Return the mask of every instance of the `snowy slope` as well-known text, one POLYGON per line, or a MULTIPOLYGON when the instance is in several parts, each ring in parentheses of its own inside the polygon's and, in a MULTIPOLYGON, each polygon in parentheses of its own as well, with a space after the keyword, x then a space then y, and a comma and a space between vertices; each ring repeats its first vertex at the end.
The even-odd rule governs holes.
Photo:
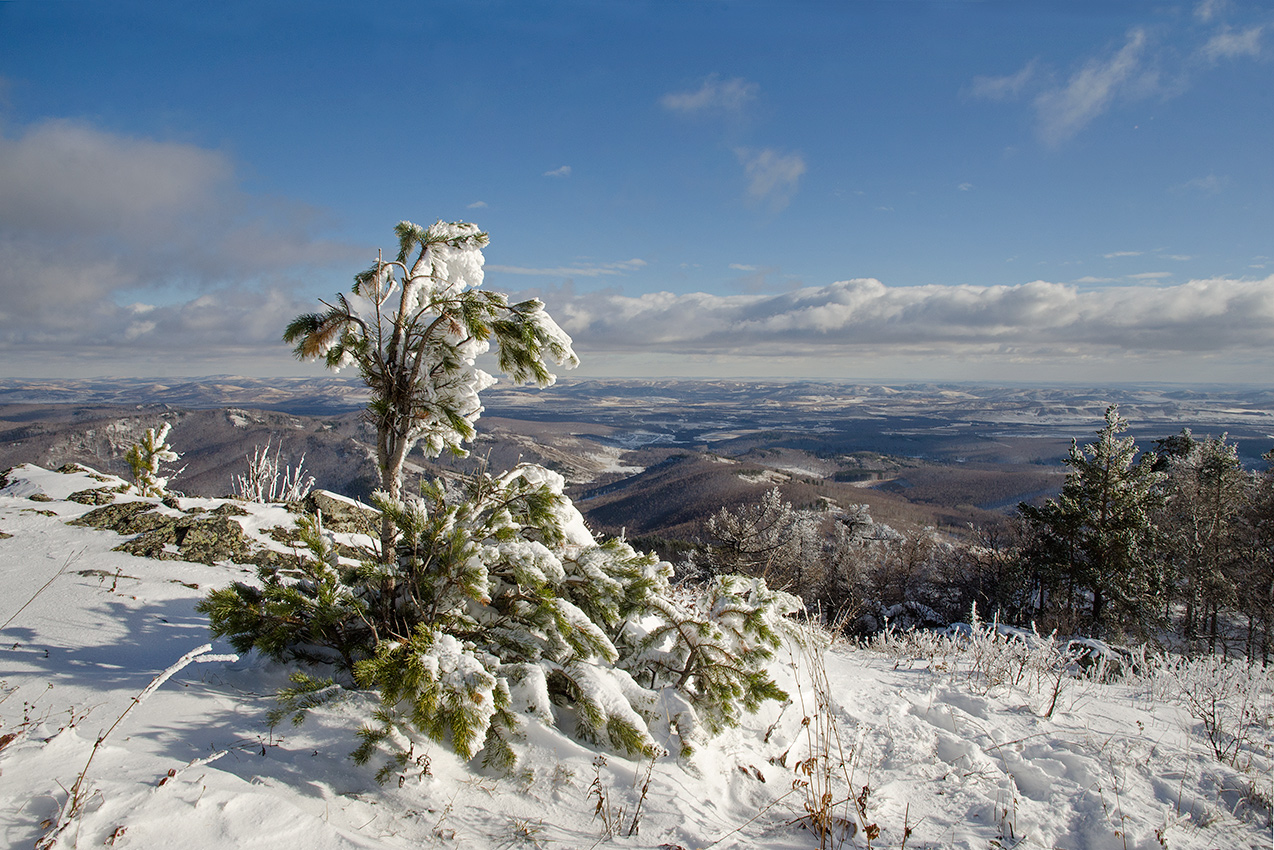
MULTIPOLYGON (((130 711, 93 754, 94 742, 124 713, 153 678, 208 639, 205 620, 193 607, 208 589, 252 575, 251 566, 148 559, 114 551, 119 534, 65 524, 92 508, 66 499, 73 492, 122 484, 85 472, 54 472, 28 466, 13 469, 0 495, 3 649, 0 680, 0 845, 30 848, 45 836, 86 763, 85 804, 54 847, 313 848, 487 847, 804 848, 820 846, 804 817, 808 783, 829 767, 836 802, 857 796, 837 808, 846 847, 907 848, 1270 848, 1270 727, 1258 729, 1239 769, 1217 762, 1192 717, 1151 678, 1109 684, 1067 679, 1053 716, 1044 718, 1051 694, 1023 682, 991 686, 958 657, 917 658, 901 649, 834 646, 824 654, 794 647, 775 661, 775 676, 794 699, 787 707, 769 703, 743 726, 711 741, 687 762, 668 756, 650 764, 588 749, 549 728, 532 727, 515 776, 497 776, 460 761, 439 745, 425 742, 414 767, 382 787, 373 778, 377 765, 357 766, 346 756, 373 698, 356 693, 314 711, 302 726, 269 727, 265 718, 290 671, 254 657, 190 664, 130 711), (821 734, 830 742, 830 760, 810 762, 809 742, 821 734)), ((246 505, 245 530, 255 532, 290 521, 279 507, 246 505)), ((182 499, 180 509, 216 507, 217 501, 182 499)))

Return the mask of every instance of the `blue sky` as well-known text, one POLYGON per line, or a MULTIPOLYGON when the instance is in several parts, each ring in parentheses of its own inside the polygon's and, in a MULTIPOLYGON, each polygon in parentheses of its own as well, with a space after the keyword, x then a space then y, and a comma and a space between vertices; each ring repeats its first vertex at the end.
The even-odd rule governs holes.
POLYGON ((490 233, 486 287, 539 294, 576 341, 581 376, 734 376, 928 380, 1162 380, 1272 383, 1274 338, 1274 6, 1241 2, 918 2, 752 2, 148 3, 0 1, 0 357, 9 376, 318 374, 291 359, 279 336, 286 320, 339 290, 389 242, 395 221, 473 220, 490 233))

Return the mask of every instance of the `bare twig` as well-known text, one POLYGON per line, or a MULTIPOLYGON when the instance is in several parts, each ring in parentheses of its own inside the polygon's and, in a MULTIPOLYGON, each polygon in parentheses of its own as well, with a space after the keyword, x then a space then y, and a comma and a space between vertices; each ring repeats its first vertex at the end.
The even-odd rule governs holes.
POLYGON ((90 767, 101 746, 131 711, 143 702, 170 678, 189 664, 196 661, 208 662, 237 661, 238 655, 211 655, 211 644, 205 644, 187 653, 153 679, 145 688, 135 696, 107 730, 98 736, 87 760, 71 788, 57 818, 46 833, 35 845, 38 850, 47 850, 52 847, 59 835, 66 830, 81 812, 88 796, 84 784, 90 767))
POLYGON ((71 553, 60 569, 42 586, 8 619, 0 629, 6 628, 46 589, 61 575, 65 572, 67 568, 81 557, 86 550, 81 548, 79 551, 71 553))

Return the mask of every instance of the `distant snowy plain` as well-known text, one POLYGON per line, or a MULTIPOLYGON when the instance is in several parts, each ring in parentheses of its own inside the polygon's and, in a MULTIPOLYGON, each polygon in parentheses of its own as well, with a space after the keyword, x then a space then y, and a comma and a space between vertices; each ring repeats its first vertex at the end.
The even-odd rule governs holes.
MULTIPOLYGON (((1045 717, 1052 693, 1024 682, 990 685, 958 658, 915 658, 902 651, 834 643, 824 654, 792 646, 773 660, 772 673, 792 698, 788 705, 771 703, 685 760, 670 755, 647 763, 587 748, 551 728, 530 725, 516 773, 501 777, 458 759, 439 743, 421 742, 413 766, 383 786, 374 781, 375 765, 357 766, 347 757, 374 698, 357 692, 313 711, 303 725, 270 727, 265 717, 290 670, 253 655, 184 667, 139 705, 134 702, 156 675, 208 640, 207 621, 193 606, 209 589, 252 577, 252 567, 141 558, 115 551, 119 534, 65 524, 92 508, 66 499, 73 492, 123 483, 21 465, 0 492, 0 624, 0 845, 29 848, 51 834, 69 790, 83 772, 83 810, 51 842, 57 848, 417 848, 818 848, 806 811, 810 728, 834 732, 836 831, 827 846, 890 848, 1055 848, 1067 850, 1270 848, 1271 740, 1269 692, 1238 767, 1217 761, 1193 716, 1147 677, 1111 682, 1067 678, 1051 717, 1045 717), (814 678, 822 670, 828 683, 821 712, 814 678), (131 708, 94 754, 94 742, 131 708)), ((251 513, 239 520, 252 535, 292 519, 280 506, 245 505, 251 513)), ((181 499, 181 508, 214 507, 218 500, 181 499)))

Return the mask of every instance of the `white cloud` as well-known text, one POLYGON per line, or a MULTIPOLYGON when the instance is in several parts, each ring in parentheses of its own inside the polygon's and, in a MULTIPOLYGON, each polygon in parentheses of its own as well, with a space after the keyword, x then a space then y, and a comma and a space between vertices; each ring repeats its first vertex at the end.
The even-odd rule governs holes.
POLYGON ((1102 255, 1106 259, 1112 259, 1117 258, 1142 256, 1144 252, 1140 251, 1116 251, 1102 255))
POLYGON ((714 74, 705 79, 697 90, 691 91, 666 93, 660 100, 661 105, 671 111, 689 114, 713 111, 732 112, 740 111, 755 98, 759 88, 755 83, 748 82, 742 78, 734 78, 724 81, 714 74))
POLYGON ((1147 281, 1155 281, 1171 277, 1173 273, 1167 272, 1147 272, 1131 274, 1125 276, 1129 279, 1147 281))
POLYGON ((1017 72, 1011 75, 995 77, 991 76, 981 76, 975 77, 969 87, 969 94, 975 97, 993 100, 1006 100, 1018 97, 1035 77, 1037 64, 1037 60, 1032 60, 1017 72))
POLYGON ((1257 57, 1262 53, 1261 38, 1263 26, 1255 26, 1241 32, 1234 32, 1227 29, 1213 36, 1202 48, 1201 52, 1208 60, 1215 61, 1225 58, 1233 58, 1245 56, 1257 57))
MULTIPOLYGON (((1133 27, 1127 32, 1124 43, 1102 55, 1090 56, 1058 83, 1053 72, 1033 60, 1012 75, 975 77, 964 91, 971 96, 991 100, 1013 100, 1035 89, 1032 104, 1036 113, 1036 133, 1045 144, 1055 146, 1067 142, 1120 100, 1136 100, 1154 96, 1169 98, 1186 90, 1193 75, 1222 59, 1259 58, 1263 52, 1262 38, 1267 26, 1261 24, 1237 30, 1228 25, 1215 29, 1206 42, 1200 44, 1198 29, 1182 35, 1168 26, 1156 28, 1133 27), (1179 50, 1169 46, 1179 37, 1196 44, 1179 50)), ((1195 16, 1206 24, 1226 13, 1229 3, 1211 0, 1196 5, 1195 16)))
POLYGON ((543 176, 554 178, 561 178, 570 177, 572 170, 570 165, 562 165, 559 168, 544 172, 543 176))
POLYGON ((957 189, 960 191, 965 192, 970 191, 974 188, 974 184, 967 182, 962 183, 958 184, 957 189))
POLYGON ((1229 177, 1210 174, 1203 177, 1193 179, 1174 187, 1172 191, 1198 192, 1206 194, 1217 194, 1229 187, 1230 181, 1229 177))
POLYGON ((483 209, 488 207, 488 204, 484 201, 479 200, 474 202, 467 205, 467 209, 483 209))
POLYGON ((788 205, 797 191, 800 179, 807 169, 804 159, 799 153, 783 154, 771 148, 759 150, 739 148, 735 151, 748 179, 748 196, 754 201, 767 204, 771 209, 780 210, 788 205))
POLYGON ((1137 83, 1148 38, 1144 29, 1135 28, 1128 33, 1126 43, 1110 57, 1102 59, 1090 59, 1060 87, 1047 90, 1037 96, 1034 103, 1037 112, 1039 136, 1048 144, 1057 145, 1071 138, 1107 109, 1118 95, 1128 92, 1137 83))
POLYGON ((531 267, 490 264, 485 265, 484 269, 489 272, 533 276, 568 277, 586 277, 615 276, 641 270, 647 265, 646 261, 635 258, 630 260, 601 264, 578 264, 570 266, 548 267, 531 267))
POLYGON ((0 360, 12 375, 65 357, 85 368, 98 368, 108 355, 118 363, 130 356, 185 362, 200 357, 216 358, 218 348, 287 355, 278 338, 286 321, 309 305, 291 295, 298 279, 335 266, 343 271, 363 264, 367 251, 312 238, 310 232, 320 215, 309 207, 251 196, 239 190, 233 164, 223 153, 186 144, 123 136, 78 123, 53 120, 0 137, 0 300, 6 307, 0 319, 0 360), (202 296, 241 292, 242 302, 227 303, 218 320, 192 326, 183 319, 202 296))
POLYGON ((754 265, 732 263, 727 267, 732 270, 747 272, 754 272, 758 270, 758 267, 754 265))
POLYGON ((1015 357, 1048 359, 1063 350, 1114 352, 1243 352, 1268 359, 1274 331, 1274 276, 1259 280, 1210 279, 1163 287, 1121 286, 1082 291, 1072 285, 1039 281, 1013 286, 938 286, 888 287, 875 279, 857 279, 778 294, 718 295, 657 292, 634 297, 611 293, 546 295, 550 311, 573 337, 582 357, 591 349, 606 352, 661 352, 665 354, 730 356, 760 353, 770 357, 883 355, 892 352, 926 352, 935 356, 992 355, 1012 349, 1015 357))
POLYGON ((1229 5, 1229 0, 1203 0, 1196 6, 1194 14, 1200 20, 1206 22, 1210 21, 1215 17, 1223 12, 1229 5))
POLYGON ((1099 284, 1112 283, 1118 281, 1118 278, 1084 276, 1075 280, 1074 283, 1079 284, 1099 284))

